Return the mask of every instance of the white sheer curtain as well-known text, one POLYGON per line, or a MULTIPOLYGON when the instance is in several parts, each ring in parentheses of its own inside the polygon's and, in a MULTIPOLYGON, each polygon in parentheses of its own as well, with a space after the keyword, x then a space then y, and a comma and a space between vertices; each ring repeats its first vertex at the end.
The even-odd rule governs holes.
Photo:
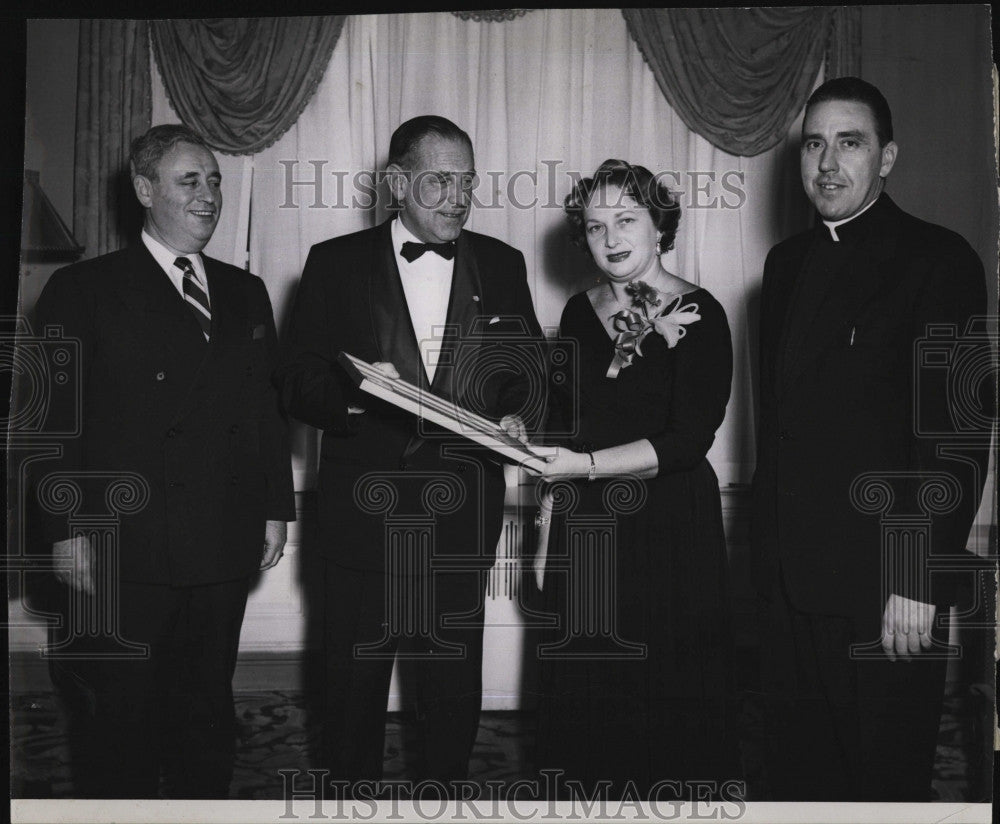
MULTIPOLYGON (((275 146, 251 158, 221 158, 227 207, 209 252, 243 265, 249 232, 249 267, 267 282, 280 328, 288 311, 309 246, 324 239, 366 227, 384 218, 385 209, 350 205, 353 196, 364 200, 367 192, 353 183, 354 173, 384 168, 391 131, 401 122, 419 114, 436 113, 452 119, 471 134, 482 181, 475 195, 483 205, 474 210, 467 227, 504 240, 524 252, 536 310, 542 326, 555 327, 567 297, 593 283, 599 275, 584 253, 569 243, 560 204, 572 184, 571 173, 590 174, 605 158, 614 157, 677 175, 669 179, 682 194, 683 214, 675 250, 664 259, 668 269, 709 289, 726 309, 733 335, 736 373, 727 417, 709 456, 723 484, 748 481, 753 461, 756 302, 764 259, 770 246, 804 226, 810 213, 797 173, 796 123, 787 142, 753 159, 727 155, 690 131, 666 103, 617 10, 536 10, 507 23, 466 22, 448 13, 349 16, 320 87, 296 124, 275 146), (288 184, 292 180, 312 182, 318 171, 321 187, 288 184)), ((300 489, 311 485, 316 438, 303 429, 296 435, 296 473, 300 489)), ((154 123, 175 119, 154 73, 154 123)))

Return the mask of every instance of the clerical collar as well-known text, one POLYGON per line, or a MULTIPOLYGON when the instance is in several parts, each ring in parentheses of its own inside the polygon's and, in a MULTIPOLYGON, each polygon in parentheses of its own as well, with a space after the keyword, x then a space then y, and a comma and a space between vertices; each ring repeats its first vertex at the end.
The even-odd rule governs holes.
POLYGON ((874 206, 877 201, 882 197, 881 193, 861 210, 850 217, 837 221, 830 221, 824 220, 822 221, 830 231, 831 238, 834 242, 838 242, 842 239, 838 235, 837 228, 854 221, 874 206))

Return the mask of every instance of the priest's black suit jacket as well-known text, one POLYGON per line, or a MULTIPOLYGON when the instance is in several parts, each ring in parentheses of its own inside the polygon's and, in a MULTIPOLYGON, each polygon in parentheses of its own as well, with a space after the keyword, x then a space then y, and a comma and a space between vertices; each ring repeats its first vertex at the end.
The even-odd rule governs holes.
POLYGON ((60 439, 61 457, 33 463, 42 538, 48 544, 70 537, 70 520, 88 515, 119 517, 120 581, 189 586, 244 579, 258 570, 262 555, 266 520, 296 520, 287 430, 270 377, 276 356, 276 336, 270 300, 262 280, 242 270, 203 255, 212 312, 211 340, 207 343, 191 309, 140 240, 132 247, 60 269, 52 275, 37 303, 37 331, 44 336, 46 327, 77 343, 67 374, 77 374, 72 391, 52 391, 46 426, 56 433, 79 427, 77 435, 60 439), (82 493, 75 506, 52 484, 58 472, 67 475, 82 493), (116 475, 126 480, 113 494, 108 491, 116 475))
POLYGON ((393 362, 402 378, 494 420, 517 413, 533 428, 544 414, 544 340, 532 307, 523 254, 497 239, 463 230, 458 239, 441 359, 428 386, 391 242, 391 220, 375 227, 320 243, 310 249, 284 340, 281 362, 274 378, 290 415, 323 431, 318 480, 318 505, 321 547, 327 559, 350 569, 378 571, 386 568, 386 533, 393 524, 434 522, 434 556, 447 556, 454 569, 484 569, 492 566, 501 529, 504 482, 502 467, 494 454, 359 390, 336 360, 342 350, 368 362, 393 362), (361 414, 348 414, 348 406, 366 410, 361 414))
POLYGON ((904 213, 885 193, 868 211, 837 229, 848 253, 812 317, 800 319, 806 326, 798 345, 785 349, 796 282, 819 241, 830 235, 823 223, 772 248, 765 265, 761 309, 760 409, 757 464, 753 486, 753 535, 758 590, 769 593, 779 569, 792 604, 802 612, 859 617, 878 626, 887 591, 941 605, 952 604, 967 573, 930 568, 946 555, 960 566, 985 479, 992 397, 991 383, 981 367, 986 344, 982 325, 969 330, 970 320, 986 312, 985 270, 976 254, 962 236, 904 213), (882 540, 904 525, 907 517, 913 534, 930 529, 929 551, 934 560, 884 582, 882 540))

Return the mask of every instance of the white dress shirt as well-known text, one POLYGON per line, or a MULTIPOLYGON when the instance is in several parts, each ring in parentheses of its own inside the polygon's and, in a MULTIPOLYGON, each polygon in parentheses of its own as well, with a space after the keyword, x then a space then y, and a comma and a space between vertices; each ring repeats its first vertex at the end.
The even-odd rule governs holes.
POLYGON ((142 241, 168 277, 181 296, 184 300, 183 282, 184 278, 183 271, 174 265, 177 257, 185 257, 191 261, 197 281, 210 300, 208 285, 203 262, 199 253, 177 253, 152 237, 144 228, 141 233, 142 241))
POLYGON ((448 260, 429 250, 412 262, 406 260, 401 253, 402 246, 406 242, 422 243, 403 224, 400 218, 395 218, 391 224, 391 235, 394 253, 411 321, 419 348, 421 358, 429 381, 433 381, 440 353, 443 328, 446 323, 455 259, 448 260))

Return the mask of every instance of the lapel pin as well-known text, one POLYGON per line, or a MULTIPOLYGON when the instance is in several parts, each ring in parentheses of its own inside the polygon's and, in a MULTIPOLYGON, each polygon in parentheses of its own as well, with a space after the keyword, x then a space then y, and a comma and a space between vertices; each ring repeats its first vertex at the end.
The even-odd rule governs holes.
POLYGON ((480 297, 478 295, 474 295, 473 294, 472 299, 474 302, 478 302, 480 301, 480 297))

